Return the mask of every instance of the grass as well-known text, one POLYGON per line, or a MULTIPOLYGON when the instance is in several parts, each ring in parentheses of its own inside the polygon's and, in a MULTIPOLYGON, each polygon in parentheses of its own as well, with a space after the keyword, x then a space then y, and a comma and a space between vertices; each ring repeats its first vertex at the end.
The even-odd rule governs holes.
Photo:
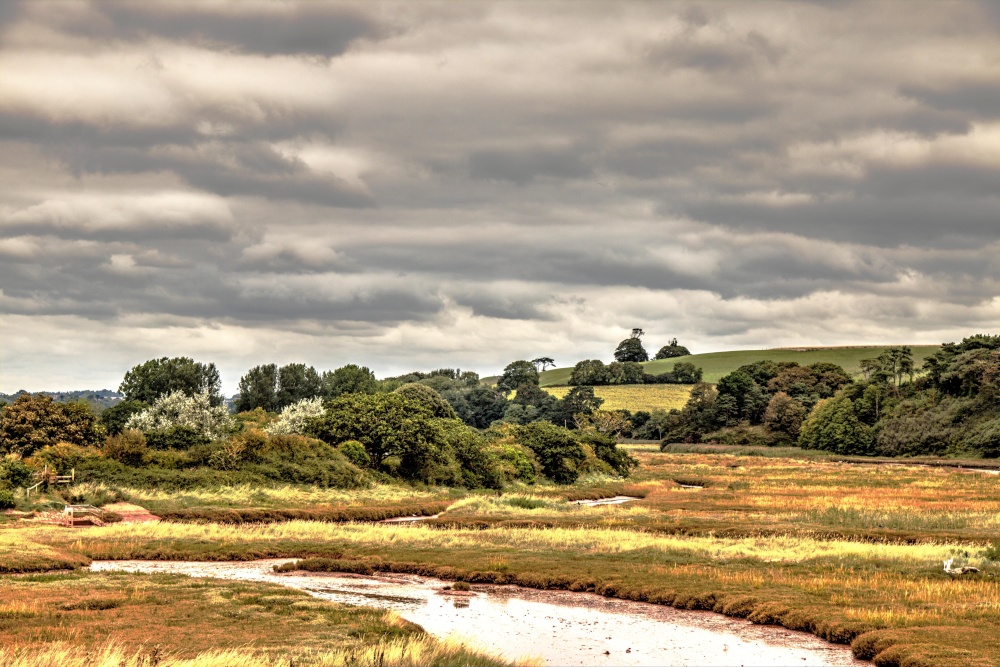
POLYGON ((302 592, 271 584, 188 578, 180 575, 151 575, 79 573, 0 579, 0 664, 21 667, 39 667, 51 665, 89 667, 148 667, 159 664, 189 667, 279 665, 396 665, 501 665, 509 663, 457 643, 437 640, 391 611, 360 608, 317 600, 302 592))
MULTIPOLYGON (((683 408, 690 396, 692 385, 614 385, 594 387, 595 396, 604 399, 603 410, 614 410, 625 409, 635 412, 641 410, 645 411, 679 409, 683 408)), ((544 390, 557 398, 563 398, 572 388, 567 386, 546 386, 544 390)))
POLYGON ((1000 648, 994 634, 1000 625, 1000 566, 982 560, 982 549, 962 543, 901 544, 824 539, 787 535, 737 537, 666 535, 631 530, 575 527, 544 530, 515 527, 440 530, 428 526, 340 525, 292 522, 239 528, 177 524, 121 525, 73 532, 35 529, 31 537, 41 543, 78 549, 89 557, 119 559, 162 557, 168 544, 170 558, 202 560, 204 543, 237 545, 248 557, 264 552, 288 554, 303 544, 327 544, 354 571, 381 570, 409 572, 471 582, 516 583, 532 587, 592 590, 603 595, 660 603, 688 609, 709 609, 813 632, 829 640, 846 643, 874 632, 895 632, 917 627, 951 627, 954 640, 932 648, 936 663, 995 664, 1000 648), (942 559, 956 557, 984 568, 984 576, 952 580, 941 571, 942 559), (978 647, 970 655, 966 646, 978 647))
MULTIPOLYGON (((572 487, 515 486, 502 495, 481 493, 447 498, 451 504, 441 517, 414 525, 336 524, 307 521, 244 525, 159 523, 76 529, 9 524, 0 528, 0 565, 14 572, 85 563, 90 559, 242 560, 275 557, 311 559, 317 568, 357 572, 387 570, 436 576, 453 581, 516 583, 532 587, 580 590, 692 609, 707 609, 811 632, 833 641, 852 642, 857 656, 877 659, 877 664, 1000 664, 1000 570, 995 543, 1000 533, 1000 479, 972 470, 912 465, 898 459, 891 465, 855 465, 828 455, 794 449, 703 446, 670 447, 665 453, 646 443, 628 445, 642 465, 631 480, 589 476, 572 487), (571 500, 629 494, 642 499, 622 505, 589 508, 571 500), (942 560, 979 567, 983 574, 953 580, 943 572, 942 560)), ((204 498, 220 505, 249 491, 219 489, 204 498)), ((364 489, 353 506, 348 498, 329 500, 347 509, 371 500, 364 489)), ((313 491, 284 490, 288 502, 304 502, 313 491)), ((119 607, 85 613, 115 614, 119 607)), ((9 612, 16 615, 28 608, 14 606, 9 612)))
MULTIPOLYGON (((876 357, 890 346, 859 346, 855 347, 828 347, 757 350, 738 350, 692 355, 676 359, 652 361, 643 363, 645 371, 656 375, 671 370, 676 362, 680 361, 692 363, 704 370, 704 381, 714 383, 740 366, 762 360, 783 361, 794 361, 803 366, 818 362, 831 362, 839 365, 852 374, 860 374, 860 360, 876 357)), ((546 387, 567 385, 573 369, 573 365, 543 372, 540 376, 540 386, 546 387)), ((940 345, 916 345, 912 346, 915 366, 919 368, 923 363, 924 359, 940 349, 940 345)))

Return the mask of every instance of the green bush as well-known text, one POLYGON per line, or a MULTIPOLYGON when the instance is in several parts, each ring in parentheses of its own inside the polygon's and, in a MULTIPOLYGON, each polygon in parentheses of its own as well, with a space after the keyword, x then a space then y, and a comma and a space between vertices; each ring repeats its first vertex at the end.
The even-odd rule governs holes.
POLYGON ((9 490, 0 490, 0 510, 13 509, 16 505, 15 499, 13 493, 9 490))
POLYGON ((337 449, 342 454, 352 463, 360 468, 366 468, 371 466, 371 460, 363 444, 355 440, 349 440, 340 444, 337 449))
POLYGON ((8 458, 0 461, 0 487, 7 486, 5 487, 16 488, 30 486, 33 479, 33 471, 18 458, 8 458))
POLYGON ((132 429, 127 429, 107 438, 102 449, 105 456, 131 466, 139 466, 143 464, 149 452, 146 438, 142 432, 132 429))
POLYGON ((163 450, 172 449, 182 450, 209 443, 210 439, 193 428, 184 426, 176 426, 165 430, 154 430, 146 433, 146 440, 149 447, 153 449, 163 450))

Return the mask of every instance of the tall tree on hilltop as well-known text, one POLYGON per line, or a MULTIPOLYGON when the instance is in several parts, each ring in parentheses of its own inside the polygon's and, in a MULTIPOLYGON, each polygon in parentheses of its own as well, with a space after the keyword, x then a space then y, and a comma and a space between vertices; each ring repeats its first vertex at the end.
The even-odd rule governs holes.
POLYGON ((641 339, 645 332, 640 328, 633 328, 630 337, 620 342, 614 354, 616 361, 623 362, 629 361, 636 362, 644 362, 649 360, 649 356, 642 344, 641 339))

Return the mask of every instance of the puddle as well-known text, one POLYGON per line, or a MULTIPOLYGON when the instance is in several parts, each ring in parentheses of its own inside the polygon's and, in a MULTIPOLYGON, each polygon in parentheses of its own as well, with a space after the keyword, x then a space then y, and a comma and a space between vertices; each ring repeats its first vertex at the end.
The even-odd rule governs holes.
POLYGON ((615 496, 615 497, 592 500, 583 500, 575 501, 575 504, 591 507, 620 504, 641 499, 637 497, 623 496, 615 496))
POLYGON ((436 514, 423 516, 408 516, 391 518, 380 521, 379 523, 385 523, 389 524, 394 523, 408 523, 422 521, 439 517, 440 513, 436 514))
POLYGON ((854 659, 848 647, 830 644, 814 636, 773 626, 761 626, 710 612, 683 611, 664 606, 605 598, 594 594, 536 590, 510 586, 473 586, 475 595, 462 597, 442 594, 443 581, 412 575, 389 574, 364 577, 358 575, 301 573, 277 576, 271 566, 289 561, 284 559, 249 562, 191 563, 153 561, 95 561, 90 568, 95 571, 123 570, 150 573, 171 573, 276 583, 306 591, 319 598, 355 605, 394 609, 403 616, 438 637, 456 636, 511 659, 535 655, 554 665, 870 665, 854 659))

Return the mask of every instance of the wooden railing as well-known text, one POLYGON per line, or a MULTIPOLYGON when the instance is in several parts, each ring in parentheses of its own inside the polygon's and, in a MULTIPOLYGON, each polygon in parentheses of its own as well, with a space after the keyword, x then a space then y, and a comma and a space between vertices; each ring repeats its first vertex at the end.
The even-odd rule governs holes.
POLYGON ((38 480, 35 484, 25 489, 25 497, 29 498, 32 491, 40 493, 40 487, 46 484, 70 484, 75 483, 75 468, 71 469, 70 475, 59 475, 50 470, 45 466, 41 472, 34 473, 34 477, 38 480))
POLYGON ((103 516, 103 511, 96 507, 89 505, 66 505, 64 512, 64 520, 66 524, 70 526, 83 525, 96 525, 100 526, 104 525, 103 516))

